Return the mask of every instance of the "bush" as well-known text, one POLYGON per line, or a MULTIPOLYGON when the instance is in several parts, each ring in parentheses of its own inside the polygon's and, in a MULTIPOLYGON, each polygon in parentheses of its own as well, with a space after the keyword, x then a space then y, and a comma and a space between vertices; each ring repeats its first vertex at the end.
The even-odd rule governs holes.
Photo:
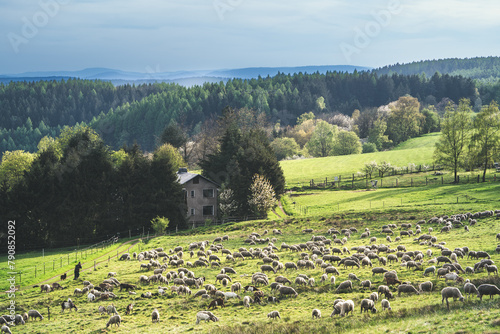
POLYGON ((362 153, 371 153, 379 151, 377 149, 377 148, 376 144, 372 143, 364 143, 362 147, 362 153))
POLYGON ((151 219, 151 224, 154 231, 159 234, 164 234, 169 225, 169 219, 164 217, 161 217, 157 216, 157 217, 152 220, 151 219))

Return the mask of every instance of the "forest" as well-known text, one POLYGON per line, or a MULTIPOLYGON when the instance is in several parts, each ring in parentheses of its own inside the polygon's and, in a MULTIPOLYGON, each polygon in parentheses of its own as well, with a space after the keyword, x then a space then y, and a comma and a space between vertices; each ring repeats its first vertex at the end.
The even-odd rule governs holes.
POLYGON ((13 82, 7 85, 0 85, 0 152, 17 150, 36 151, 38 142, 45 136, 56 137, 64 125, 88 124, 100 134, 107 145, 115 149, 136 143, 145 151, 153 152, 164 129, 171 121, 181 125, 190 137, 200 133, 204 121, 221 113, 225 107, 252 109, 266 116, 270 123, 279 123, 283 125, 295 125, 297 117, 306 112, 323 113, 340 113, 351 116, 354 111, 385 105, 407 94, 413 96, 427 105, 437 105, 444 99, 458 101, 462 98, 468 98, 475 103, 489 103, 491 95, 479 96, 475 82, 462 76, 434 75, 430 78, 420 75, 381 75, 370 72, 339 73, 331 72, 325 74, 305 74, 285 75, 247 80, 236 79, 223 83, 210 83, 189 88, 171 84, 128 85, 115 87, 106 82, 73 79, 65 81, 13 82))

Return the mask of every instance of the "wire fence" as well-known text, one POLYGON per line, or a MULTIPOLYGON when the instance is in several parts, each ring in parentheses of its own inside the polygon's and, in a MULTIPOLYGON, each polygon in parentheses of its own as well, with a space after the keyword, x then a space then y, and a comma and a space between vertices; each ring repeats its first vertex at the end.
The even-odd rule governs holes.
MULTIPOLYGON (((287 184, 288 189, 294 191, 313 189, 337 189, 341 190, 354 189, 385 188, 414 187, 419 187, 433 185, 441 185, 454 183, 457 184, 478 183, 483 182, 482 173, 473 173, 471 172, 458 174, 456 182, 453 173, 448 172, 437 166, 428 169, 418 168, 412 171, 398 172, 393 172, 375 175, 357 174, 345 175, 341 175, 319 179, 311 179, 305 182, 298 182, 294 184, 287 184)), ((500 170, 490 170, 486 176, 484 182, 495 182, 500 181, 500 170)))

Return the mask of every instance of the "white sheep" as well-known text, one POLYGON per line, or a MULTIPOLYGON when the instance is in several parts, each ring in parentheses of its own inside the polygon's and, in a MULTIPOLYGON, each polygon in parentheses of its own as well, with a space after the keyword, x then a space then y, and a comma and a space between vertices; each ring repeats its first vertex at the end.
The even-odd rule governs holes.
POLYGON ((321 318, 321 311, 318 309, 313 309, 312 314, 312 319, 318 318, 317 319, 321 318))
POLYGON ((197 313, 197 319, 196 324, 200 324, 198 323, 203 320, 207 322, 211 320, 211 321, 216 322, 218 321, 218 319, 212 312, 208 311, 201 311, 197 313))
POLYGON ((452 297, 454 301, 455 301, 458 297, 459 301, 464 302, 464 298, 461 293, 459 289, 455 287, 444 287, 441 292, 442 298, 442 302, 443 304, 445 299, 446 299, 448 311, 449 309, 449 305, 448 298, 452 297))
POLYGON ((226 300, 231 299, 241 299, 241 297, 237 294, 233 292, 225 292, 224 295, 226 300))
POLYGON ((249 296, 245 296, 243 299, 243 305, 248 308, 250 307, 250 303, 253 302, 252 298, 249 296))
POLYGON ((93 293, 89 292, 87 295, 88 302, 90 302, 94 301, 96 297, 93 293))
POLYGON ((382 309, 382 310, 389 309, 387 310, 392 310, 391 305, 390 307, 390 302, 386 299, 382 299, 381 303, 382 309))
POLYGON ((279 311, 273 311, 267 314, 268 319, 269 318, 274 319, 278 318, 281 319, 279 311))
POLYGON ((343 317, 347 315, 348 315, 349 312, 353 313, 354 309, 354 302, 351 300, 346 300, 346 301, 342 303, 340 316, 343 317))
POLYGON ((160 315, 158 310, 156 309, 154 309, 152 313, 152 321, 153 323, 161 321, 160 320, 160 315))
POLYGON ((12 334, 12 332, 11 332, 9 327, 7 325, 3 325, 1 328, 1 332, 9 334, 12 334))
POLYGON ((479 295, 479 293, 476 286, 474 284, 470 283, 470 281, 471 280, 467 279, 465 284, 464 285, 464 292, 468 299, 470 296, 470 294, 474 293, 477 295, 479 295))

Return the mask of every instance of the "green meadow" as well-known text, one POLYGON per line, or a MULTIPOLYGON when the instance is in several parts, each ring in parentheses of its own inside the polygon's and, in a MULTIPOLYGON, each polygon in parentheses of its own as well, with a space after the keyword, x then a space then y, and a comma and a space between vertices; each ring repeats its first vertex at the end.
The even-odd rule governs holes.
MULTIPOLYGON (((481 301, 475 296, 463 302, 450 300, 450 311, 442 301, 440 290, 447 286, 456 286, 463 292, 463 284, 445 280, 435 275, 423 276, 423 269, 433 265, 430 261, 441 253, 437 243, 451 250, 466 246, 471 250, 489 252, 492 260, 499 263, 496 234, 500 232, 500 220, 493 216, 479 219, 467 232, 461 225, 446 233, 440 233, 442 225, 426 222, 430 217, 488 210, 500 210, 500 182, 491 181, 494 173, 489 171, 489 182, 452 184, 436 182, 412 187, 339 189, 335 188, 290 191, 281 200, 282 210, 278 206, 265 220, 230 223, 184 231, 174 235, 124 242, 81 257, 84 269, 78 282, 72 279, 73 260, 37 279, 26 276, 15 298, 16 313, 20 314, 35 308, 44 316, 44 321, 32 321, 10 328, 15 333, 232 333, 500 333, 500 296, 486 297, 481 301), (162 296, 157 294, 159 284, 139 284, 139 276, 152 275, 154 271, 141 269, 138 260, 118 261, 116 255, 154 249, 161 247, 170 255, 176 246, 183 246, 184 267, 194 272, 196 277, 205 277, 205 284, 213 284, 224 293, 231 290, 215 280, 222 267, 232 267, 238 274, 229 274, 233 282, 240 282, 243 286, 251 285, 251 274, 261 271, 262 259, 258 257, 233 262, 220 252, 213 252, 221 259, 216 265, 205 267, 190 267, 198 258, 196 249, 192 257, 187 250, 191 243, 207 240, 212 245, 215 238, 226 235, 230 238, 221 245, 233 254, 244 248, 251 251, 274 245, 274 252, 283 264, 305 258, 315 259, 312 250, 306 249, 296 252, 281 248, 282 244, 293 245, 304 244, 320 234, 331 240, 344 238, 343 234, 333 236, 327 233, 330 228, 341 229, 352 228, 356 229, 343 245, 333 242, 325 248, 346 247, 352 255, 357 247, 385 244, 392 249, 402 245, 409 251, 433 252, 431 256, 425 255, 418 270, 408 268, 399 261, 383 265, 373 258, 372 265, 396 271, 400 280, 418 286, 421 282, 432 281, 433 292, 398 296, 397 286, 390 286, 395 298, 390 300, 392 310, 381 310, 381 295, 376 303, 377 313, 360 313, 360 303, 385 282, 381 274, 373 275, 370 266, 349 268, 333 263, 339 272, 334 283, 320 281, 324 272, 318 261, 314 269, 284 270, 267 273, 271 284, 279 274, 287 277, 298 293, 297 297, 284 297, 272 292, 269 286, 259 286, 266 296, 278 296, 280 303, 252 303, 248 309, 239 298, 226 301, 226 307, 211 310, 220 321, 195 324, 197 312, 208 309, 210 300, 193 297, 198 290, 192 287, 192 295, 179 295, 171 290, 173 282, 165 286, 166 294, 162 296), (136 295, 115 288, 116 299, 90 302, 83 296, 72 296, 75 288, 83 288, 83 281, 88 280, 96 286, 108 277, 108 272, 116 272, 119 282, 137 284, 136 295), (400 237, 401 223, 411 223, 413 233, 419 220, 426 220, 421 226, 421 234, 429 233, 437 238, 436 244, 425 244, 408 237, 400 237), (331 316, 334 299, 352 300, 356 306, 354 312, 345 317, 331 316), (98 305, 106 306, 115 305, 122 320, 121 326, 105 328, 110 316, 97 313, 98 305), (359 280, 371 280, 371 288, 362 288, 359 281, 353 280, 353 291, 336 291, 339 284, 347 280, 350 273, 356 274, 359 280), (38 284, 48 279, 49 283, 58 281, 65 289, 43 294, 38 284), (297 286, 294 282, 298 274, 304 274, 315 281, 313 286, 297 286), (61 303, 70 297, 79 310, 61 313, 61 303), (382 225, 397 224, 390 242, 382 232, 382 225), (256 231, 264 242, 249 246, 248 237, 256 231), (281 319, 271 320, 266 315, 273 310, 280 311, 281 319), (152 324, 151 313, 156 308, 160 314, 160 321, 152 324), (321 319, 312 319, 311 312, 316 308, 322 312, 321 319), (126 305, 134 303, 132 315, 125 315, 126 305), (69 270, 68 280, 60 281, 57 276, 69 270), (375 240, 360 237, 366 229, 375 240), (142 298, 141 293, 152 292, 153 298, 142 298), (274 234, 272 230, 280 230, 283 234, 274 234), (306 233, 303 229, 313 229, 312 233, 306 233)), ((287 182, 306 180, 314 173, 319 177, 357 172, 357 166, 373 160, 380 162, 385 160, 397 165, 432 163, 433 144, 438 136, 434 134, 421 137, 401 145, 398 150, 353 156, 289 161, 282 162, 287 182)), ((46 251, 44 258, 39 252, 24 254, 16 260, 16 265, 25 271, 44 262, 54 262, 75 255, 70 250, 46 251)), ((460 277, 478 285, 485 283, 500 285, 499 276, 482 271, 473 274, 459 273, 460 277)), ((473 267, 478 260, 466 257, 457 259, 462 268, 473 267)), ((0 307, 5 315, 10 301, 5 295, 0 301, 0 307)), ((431 178, 429 174, 400 177, 431 178)), ((178 271, 177 266, 169 265, 166 271, 178 271)), ((240 291, 240 297, 252 294, 240 291)), ((377 255, 387 257, 386 252, 377 255)))

